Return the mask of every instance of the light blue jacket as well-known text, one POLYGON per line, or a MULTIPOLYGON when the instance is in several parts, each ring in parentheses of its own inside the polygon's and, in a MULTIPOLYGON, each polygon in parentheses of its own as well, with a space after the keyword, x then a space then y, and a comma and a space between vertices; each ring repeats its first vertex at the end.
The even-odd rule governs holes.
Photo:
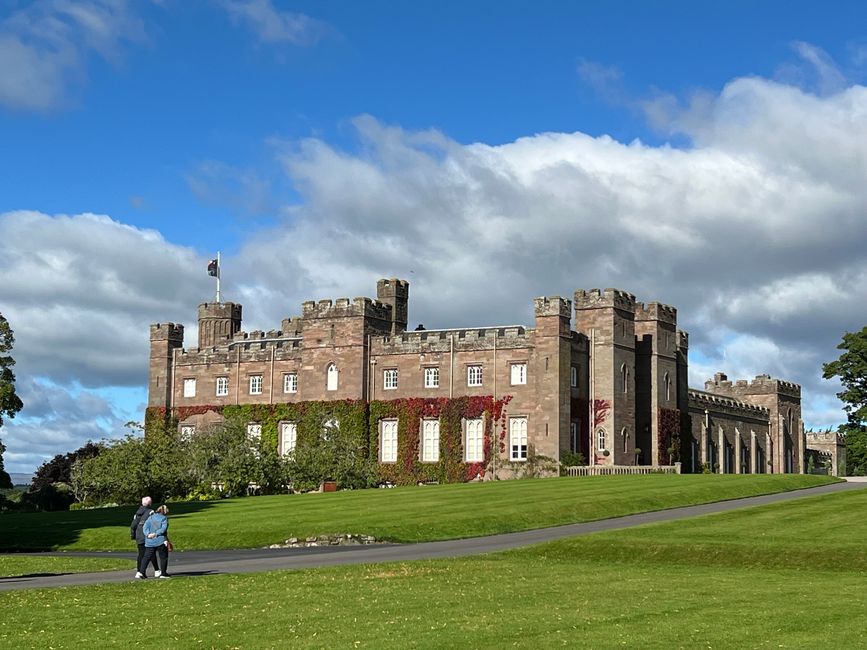
POLYGON ((163 545, 167 539, 168 521, 166 516, 155 511, 147 520, 142 528, 145 535, 145 547, 157 547, 163 545), (154 538, 149 537, 150 532, 156 534, 154 538))

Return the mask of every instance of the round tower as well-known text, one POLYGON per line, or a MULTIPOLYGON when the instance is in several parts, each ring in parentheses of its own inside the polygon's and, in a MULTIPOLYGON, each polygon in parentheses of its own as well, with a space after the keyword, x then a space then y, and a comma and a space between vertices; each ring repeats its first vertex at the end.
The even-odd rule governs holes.
POLYGON ((203 348, 215 346, 231 340, 235 333, 241 330, 242 312, 242 305, 237 303, 229 302, 209 303, 200 304, 198 308, 198 347, 203 348))

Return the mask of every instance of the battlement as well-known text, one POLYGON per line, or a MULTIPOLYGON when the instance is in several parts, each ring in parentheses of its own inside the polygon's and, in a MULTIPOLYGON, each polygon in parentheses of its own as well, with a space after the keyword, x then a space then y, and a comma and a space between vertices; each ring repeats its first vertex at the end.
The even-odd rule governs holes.
POLYGON ((576 310, 583 309, 610 308, 614 308, 634 313, 635 309, 636 299, 634 295, 622 290, 611 288, 606 289, 576 290, 574 294, 574 304, 576 310))
POLYGON ((567 318, 571 318, 572 302, 568 299, 558 296, 551 296, 549 297, 538 297, 534 299, 535 317, 550 316, 558 316, 567 318))
POLYGON ((677 311, 675 307, 657 302, 653 302, 646 304, 637 301, 635 308, 635 321, 657 321, 676 326, 677 320, 677 311))
POLYGON ((394 336, 373 337, 372 342, 372 354, 398 354, 428 352, 448 352, 453 345, 455 351, 524 348, 533 346, 530 334, 535 330, 516 325, 487 327, 414 331, 400 333, 394 336))
POLYGON ((801 388, 799 384, 774 378, 766 374, 758 375, 752 380, 738 380, 734 382, 730 381, 725 373, 717 372, 712 379, 705 381, 705 389, 712 392, 721 391, 744 395, 771 394, 780 394, 792 397, 800 398, 801 388))
POLYGON ((689 336, 688 332, 681 330, 677 330, 677 348, 684 350, 688 350, 689 346, 689 336))
POLYGON ((741 412, 765 419, 769 418, 769 411, 767 408, 748 403, 734 398, 717 394, 693 389, 689 389, 688 396, 692 406, 696 408, 703 408, 708 409, 722 407, 741 412))
POLYGON ((339 298, 334 301, 328 299, 316 301, 305 301, 302 305, 302 318, 307 319, 362 317, 391 321, 392 305, 365 297, 356 297, 351 300, 347 298, 339 298))
POLYGON ((184 325, 170 322, 166 323, 156 323, 150 325, 150 341, 160 341, 165 340, 182 343, 184 336, 184 325))
POLYGON ((845 439, 842 435, 835 431, 806 431, 805 434, 808 444, 812 443, 817 444, 837 444, 841 445, 845 444, 845 439))
POLYGON ((379 279, 377 282, 377 296, 381 295, 382 292, 391 291, 398 295, 408 295, 409 283, 408 281, 395 278, 389 278, 387 279, 379 279))
POLYGON ((198 306, 198 316, 200 320, 206 318, 227 319, 240 321, 242 317, 242 305, 237 303, 230 302, 210 303, 205 302, 198 306))

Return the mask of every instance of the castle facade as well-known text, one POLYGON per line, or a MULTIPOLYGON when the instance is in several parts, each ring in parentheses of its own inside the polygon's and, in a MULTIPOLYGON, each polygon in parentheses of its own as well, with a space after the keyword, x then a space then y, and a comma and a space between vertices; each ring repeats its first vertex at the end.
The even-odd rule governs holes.
MULTIPOLYGON (((700 390, 688 388, 688 335, 677 327, 677 309, 661 303, 638 303, 634 295, 615 289, 576 291, 571 300, 560 296, 535 298, 533 326, 518 325, 408 331, 409 283, 398 279, 382 279, 377 282, 376 297, 303 302, 300 316, 284 319, 279 330, 242 332, 242 305, 230 302, 206 303, 198 307, 198 345, 185 349, 183 324, 159 323, 150 327, 149 409, 176 416, 179 430, 184 436, 221 421, 223 408, 236 405, 274 405, 349 401, 366 404, 421 398, 431 400, 486 397, 501 405, 501 444, 496 444, 490 427, 477 417, 462 419, 459 450, 462 462, 480 464, 486 469, 512 467, 539 455, 558 460, 567 454, 581 454, 587 465, 616 467, 681 465, 683 470, 727 473, 804 472, 805 445, 799 385, 762 375, 751 381, 730 381, 720 372, 700 390)), ((438 419, 428 417, 407 425, 388 419, 369 423, 373 435, 368 451, 383 467, 413 453, 420 464, 439 462, 442 445, 438 419), (411 427, 414 449, 405 450, 406 425, 411 427)), ((280 422, 276 441, 280 453, 291 453, 298 440, 297 422, 280 422)), ((259 423, 249 423, 250 435, 260 435, 259 423)))

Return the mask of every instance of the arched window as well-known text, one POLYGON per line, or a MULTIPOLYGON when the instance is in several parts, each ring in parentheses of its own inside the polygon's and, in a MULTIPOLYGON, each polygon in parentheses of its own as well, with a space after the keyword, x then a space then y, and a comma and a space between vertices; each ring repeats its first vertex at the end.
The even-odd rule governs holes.
POLYGON ((621 367, 622 390, 623 394, 628 392, 629 380, 629 370, 625 362, 621 367))
POLYGON ((671 382, 670 377, 668 371, 664 375, 663 381, 664 391, 664 395, 665 401, 671 401, 671 382))
POLYGON ((621 431, 622 442, 623 444, 623 451, 624 453, 628 452, 628 445, 629 435, 628 431, 625 426, 621 431))
POLYGON ((606 437, 605 430, 600 428, 597 432, 597 447, 598 451, 602 451, 606 449, 606 437))
POLYGON ((330 363, 327 369, 327 391, 336 391, 338 388, 338 378, 339 372, 336 365, 334 363, 330 363))

